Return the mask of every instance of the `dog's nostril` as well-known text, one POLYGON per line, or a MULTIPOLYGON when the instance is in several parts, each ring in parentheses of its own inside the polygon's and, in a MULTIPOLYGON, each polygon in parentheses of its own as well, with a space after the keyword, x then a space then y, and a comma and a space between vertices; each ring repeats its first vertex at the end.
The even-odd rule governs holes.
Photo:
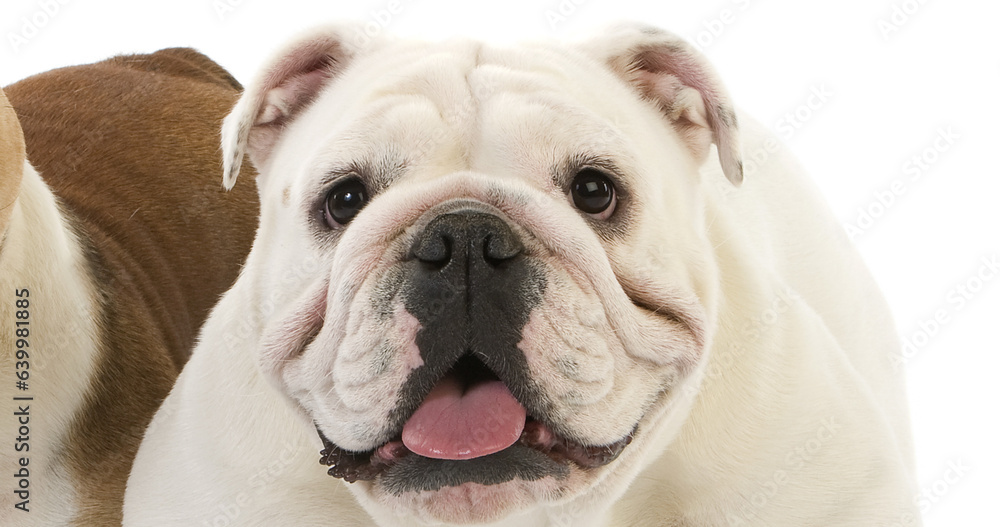
POLYGON ((452 248, 454 241, 451 237, 444 235, 436 236, 422 236, 413 247, 412 252, 413 256, 422 262, 430 264, 437 268, 445 266, 451 259, 452 248))
POLYGON ((507 260, 512 259, 521 253, 523 246, 511 232, 509 236, 498 236, 488 235, 484 243, 484 259, 492 265, 496 266, 507 260))

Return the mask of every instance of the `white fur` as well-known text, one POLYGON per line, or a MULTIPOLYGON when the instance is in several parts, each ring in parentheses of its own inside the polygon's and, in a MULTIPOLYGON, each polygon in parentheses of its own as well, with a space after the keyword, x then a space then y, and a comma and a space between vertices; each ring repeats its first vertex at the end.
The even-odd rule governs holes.
POLYGON ((0 432, 10 450, 4 452, 0 469, 11 481, 22 453, 29 458, 30 486, 29 514, 13 508, 21 500, 9 490, 0 494, 0 525, 45 526, 67 524, 76 512, 72 482, 65 466, 66 458, 62 445, 89 385, 98 349, 96 324, 96 292, 92 279, 86 270, 80 243, 64 221, 54 196, 33 168, 25 162, 20 191, 0 253, 0 319, 6 327, 0 333, 0 351, 3 355, 5 367, 0 385, 0 400, 4 401, 5 418, 0 421, 0 432), (15 390, 14 374, 16 290, 28 289, 30 318, 29 391, 15 390), (12 455, 19 425, 11 414, 17 404, 30 404, 30 450, 12 455), (12 397, 31 396, 34 401, 14 402, 12 397))
MULTIPOLYGON (((793 161, 781 150, 738 190, 725 179, 740 181, 734 129, 726 130, 722 157, 699 150, 689 131, 671 127, 655 103, 640 98, 601 62, 606 58, 547 46, 504 52, 464 41, 439 45, 403 44, 347 52, 336 77, 300 115, 279 130, 239 128, 283 109, 280 85, 252 86, 231 115, 223 135, 227 164, 249 147, 260 172, 261 227, 241 277, 212 313, 189 363, 147 432, 127 487, 124 525, 338 525, 422 526, 472 505, 502 517, 490 526, 517 526, 876 525, 897 523, 913 510, 911 449, 902 380, 891 372, 889 358, 898 345, 890 316, 859 257, 793 161), (572 471, 557 500, 544 497, 554 483, 462 489, 392 498, 367 483, 343 484, 316 464, 320 442, 311 424, 314 418, 339 446, 364 450, 385 439, 382 420, 413 360, 402 353, 385 361, 379 376, 366 367, 385 331, 413 331, 405 316, 388 329, 375 327, 365 315, 373 275, 397 258, 405 240, 439 205, 456 199, 471 200, 506 216, 561 285, 545 300, 522 346, 538 382, 552 395, 564 430, 594 444, 614 440, 639 421, 641 431, 615 462, 595 472, 572 471), (638 206, 625 241, 602 241, 549 179, 550 162, 594 148, 618 152, 638 206), (407 172, 324 246, 304 218, 321 179, 348 160, 389 145, 407 156, 407 172), (624 285, 682 312, 697 329, 691 336, 630 304, 624 285), (325 324, 300 357, 283 356, 301 337, 287 329, 305 319, 326 287, 325 324), (544 358, 581 350, 575 379, 544 358), (511 510, 488 501, 507 498, 522 500, 511 510)), ((741 115, 743 151, 754 152, 774 138, 741 115)), ((313 55, 344 50, 306 42, 282 52, 307 65, 313 55)), ((689 101, 682 113, 698 127, 698 105, 689 101)), ((232 163, 227 165, 226 185, 236 182, 232 163)))

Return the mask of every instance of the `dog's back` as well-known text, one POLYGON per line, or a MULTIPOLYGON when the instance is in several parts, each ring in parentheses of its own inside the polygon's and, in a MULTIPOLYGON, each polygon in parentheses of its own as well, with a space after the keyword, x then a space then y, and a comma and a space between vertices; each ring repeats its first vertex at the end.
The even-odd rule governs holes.
MULTIPOLYGON (((130 466, 149 419, 169 391, 194 342, 198 330, 217 298, 234 282, 253 238, 258 208, 256 192, 252 185, 226 193, 220 185, 221 165, 217 139, 221 121, 239 95, 241 85, 222 68, 193 49, 168 49, 148 55, 119 56, 99 63, 55 70, 26 79, 5 88, 23 128, 28 158, 57 198, 71 230, 78 234, 86 264, 98 292, 97 342, 93 372, 85 381, 85 398, 75 413, 72 423, 56 437, 37 437, 38 449, 56 449, 65 465, 59 468, 75 489, 77 514, 74 521, 78 525, 118 525, 121 520, 121 502, 130 466)), ((49 360, 47 375, 58 375, 58 365, 49 360)))
POLYGON ((134 290, 130 297, 144 300, 152 307, 162 341, 167 343, 172 363, 179 368, 186 358, 199 326, 220 294, 232 283, 253 236, 257 206, 255 189, 224 193, 219 182, 221 163, 217 141, 221 120, 235 101, 241 87, 224 69, 194 50, 177 48, 146 55, 119 56, 96 64, 54 70, 21 81, 5 88, 24 129, 28 158, 76 220, 99 254, 132 271, 127 281, 109 284, 134 290))

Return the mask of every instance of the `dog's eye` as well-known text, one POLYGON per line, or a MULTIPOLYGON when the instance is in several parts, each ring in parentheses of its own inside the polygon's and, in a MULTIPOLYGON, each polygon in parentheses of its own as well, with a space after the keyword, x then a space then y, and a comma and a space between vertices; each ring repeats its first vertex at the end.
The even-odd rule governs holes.
POLYGON ((349 179, 334 186, 326 196, 324 213, 326 223, 331 227, 346 225, 366 205, 368 198, 368 193, 363 183, 356 179, 349 179))
POLYGON ((599 170, 592 168, 583 168, 576 175, 571 186, 571 192, 574 204, 578 209, 588 214, 597 215, 598 219, 607 219, 613 213, 616 202, 616 194, 614 185, 608 176, 599 170))

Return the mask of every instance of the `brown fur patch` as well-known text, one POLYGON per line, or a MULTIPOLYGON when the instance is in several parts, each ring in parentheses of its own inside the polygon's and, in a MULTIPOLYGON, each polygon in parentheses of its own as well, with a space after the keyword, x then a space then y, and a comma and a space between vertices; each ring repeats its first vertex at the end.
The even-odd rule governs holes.
POLYGON ((57 70, 31 77, 6 88, 24 130, 28 156, 58 197, 88 246, 88 262, 102 294, 102 348, 87 397, 68 435, 64 457, 81 493, 77 525, 120 525, 122 501, 128 473, 145 428, 188 357, 198 331, 217 299, 235 280, 251 244, 259 213, 255 185, 243 185, 226 194, 221 187, 221 158, 218 145, 221 122, 239 96, 239 83, 214 62, 191 49, 168 49, 153 54, 116 57, 100 63, 57 70))

